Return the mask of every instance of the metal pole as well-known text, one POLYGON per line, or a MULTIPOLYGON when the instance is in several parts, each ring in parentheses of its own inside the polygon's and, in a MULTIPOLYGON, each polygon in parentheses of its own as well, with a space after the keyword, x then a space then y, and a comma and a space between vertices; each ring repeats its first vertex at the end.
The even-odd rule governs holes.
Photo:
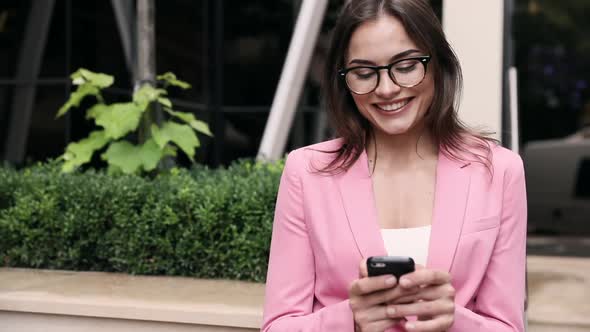
MULTIPOLYGON (((156 57, 155 34, 155 0, 137 0, 137 75, 135 85, 136 90, 145 84, 155 85, 156 77, 156 57)), ((150 136, 150 127, 153 122, 160 124, 163 120, 163 115, 161 109, 156 105, 152 105, 147 114, 143 116, 141 128, 139 133, 140 143, 145 142, 150 136)))
MULTIPOLYGON (((65 73, 66 78, 72 72, 71 68, 72 40, 72 4, 71 0, 66 0, 65 5, 65 73)), ((72 138, 72 117, 71 112, 67 112, 65 116, 66 127, 65 129, 64 146, 66 146, 71 142, 72 138)), ((72 82, 68 79, 65 84, 64 89, 64 100, 68 100, 67 99, 71 91, 72 82)))
POLYGON ((212 143, 212 155, 211 164, 215 167, 220 165, 223 160, 223 154, 225 142, 225 118, 222 107, 223 105, 223 84, 224 46, 223 42, 224 36, 224 0, 209 0, 209 25, 207 33, 208 47, 209 52, 207 58, 209 66, 208 75, 208 105, 213 117, 213 134, 216 136, 212 143))
MULTIPOLYGON (((15 80, 25 80, 36 81, 39 75, 42 60, 49 30, 52 13, 54 8, 55 0, 48 0, 46 1, 38 1, 32 2, 31 10, 26 25, 24 37, 20 51, 15 80)), ((32 83, 21 86, 16 86, 13 99, 10 123, 8 127, 8 132, 7 139, 5 143, 5 159, 12 162, 19 163, 23 161, 25 155, 30 123, 32 115, 36 91, 36 84, 32 83)))
MULTIPOLYGON (((304 80, 302 91, 296 108, 294 117, 293 122, 291 126, 290 135, 287 140, 291 142, 291 147, 298 148, 304 146, 306 141, 305 138, 305 124, 304 115, 302 111, 303 107, 307 106, 308 92, 305 87, 305 82, 304 80)), ((296 21, 298 13, 300 12, 302 0, 295 0, 293 3, 293 9, 292 13, 294 22, 296 21)), ((313 57, 313 51, 312 53, 312 59, 313 57)))
POLYGON ((258 159, 275 160, 282 157, 301 93, 307 74, 314 47, 318 39, 322 22, 328 5, 328 0, 304 0, 297 20, 291 42, 276 93, 273 102, 258 154, 258 159))
POLYGON ((137 85, 146 82, 153 84, 155 80, 155 72, 156 68, 155 57, 155 5, 154 0, 137 0, 137 19, 138 65, 137 85))

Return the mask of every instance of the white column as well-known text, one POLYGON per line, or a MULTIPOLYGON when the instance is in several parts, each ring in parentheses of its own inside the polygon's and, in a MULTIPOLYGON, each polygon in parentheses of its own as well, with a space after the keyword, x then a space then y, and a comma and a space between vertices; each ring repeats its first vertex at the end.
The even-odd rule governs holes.
POLYGON ((443 26, 448 39, 455 51, 462 66, 464 81, 463 95, 459 109, 459 116, 467 125, 478 127, 482 126, 487 130, 495 132, 494 138, 501 139, 502 121, 502 92, 504 5, 504 0, 443 0, 443 26))
POLYGON ((328 3, 327 0, 303 0, 282 72, 262 139, 258 154, 259 159, 275 160, 283 156, 287 140, 299 100, 307 75, 312 54, 315 47, 328 3))

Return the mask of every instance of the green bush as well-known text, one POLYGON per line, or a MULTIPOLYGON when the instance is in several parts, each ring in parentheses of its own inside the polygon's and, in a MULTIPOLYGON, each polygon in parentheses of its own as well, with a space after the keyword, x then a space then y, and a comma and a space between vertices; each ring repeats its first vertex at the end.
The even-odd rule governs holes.
POLYGON ((19 171, 0 167, 0 265, 6 266, 95 271, 116 271, 135 274, 181 275, 205 278, 216 278, 261 281, 265 278, 275 200, 283 163, 260 163, 243 159, 226 168, 212 169, 197 165, 193 170, 178 169, 150 178, 133 175, 112 175, 97 171, 76 172, 69 174, 62 174, 57 163, 43 164, 19 171))

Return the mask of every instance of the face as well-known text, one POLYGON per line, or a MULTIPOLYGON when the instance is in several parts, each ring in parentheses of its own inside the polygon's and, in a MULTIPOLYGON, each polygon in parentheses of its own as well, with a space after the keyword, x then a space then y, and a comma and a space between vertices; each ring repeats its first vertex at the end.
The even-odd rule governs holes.
MULTIPOLYGON (((396 135, 408 134, 420 130, 423 126, 425 114, 431 105, 434 93, 434 84, 430 68, 429 67, 421 84, 408 88, 399 86, 391 80, 387 70, 379 70, 379 84, 374 91, 363 95, 351 94, 358 109, 365 118, 369 120, 377 134, 396 135)), ((399 20, 387 15, 382 15, 375 21, 366 22, 358 27, 353 33, 350 40, 346 61, 346 68, 362 65, 379 66, 387 65, 397 60, 415 56, 427 55, 419 49, 407 34, 405 29, 399 20)))

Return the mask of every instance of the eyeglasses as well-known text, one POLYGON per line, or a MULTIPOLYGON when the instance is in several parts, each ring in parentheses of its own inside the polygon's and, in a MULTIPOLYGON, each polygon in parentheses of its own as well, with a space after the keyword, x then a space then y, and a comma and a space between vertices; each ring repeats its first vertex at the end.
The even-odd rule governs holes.
POLYGON ((431 56, 417 56, 415 57, 401 59, 385 66, 356 66, 339 70, 339 75, 344 79, 349 90, 354 93, 359 95, 371 93, 378 87, 380 79, 379 70, 387 69, 389 76, 394 83, 401 87, 411 88, 420 84, 424 79, 429 61, 431 60, 431 56))

